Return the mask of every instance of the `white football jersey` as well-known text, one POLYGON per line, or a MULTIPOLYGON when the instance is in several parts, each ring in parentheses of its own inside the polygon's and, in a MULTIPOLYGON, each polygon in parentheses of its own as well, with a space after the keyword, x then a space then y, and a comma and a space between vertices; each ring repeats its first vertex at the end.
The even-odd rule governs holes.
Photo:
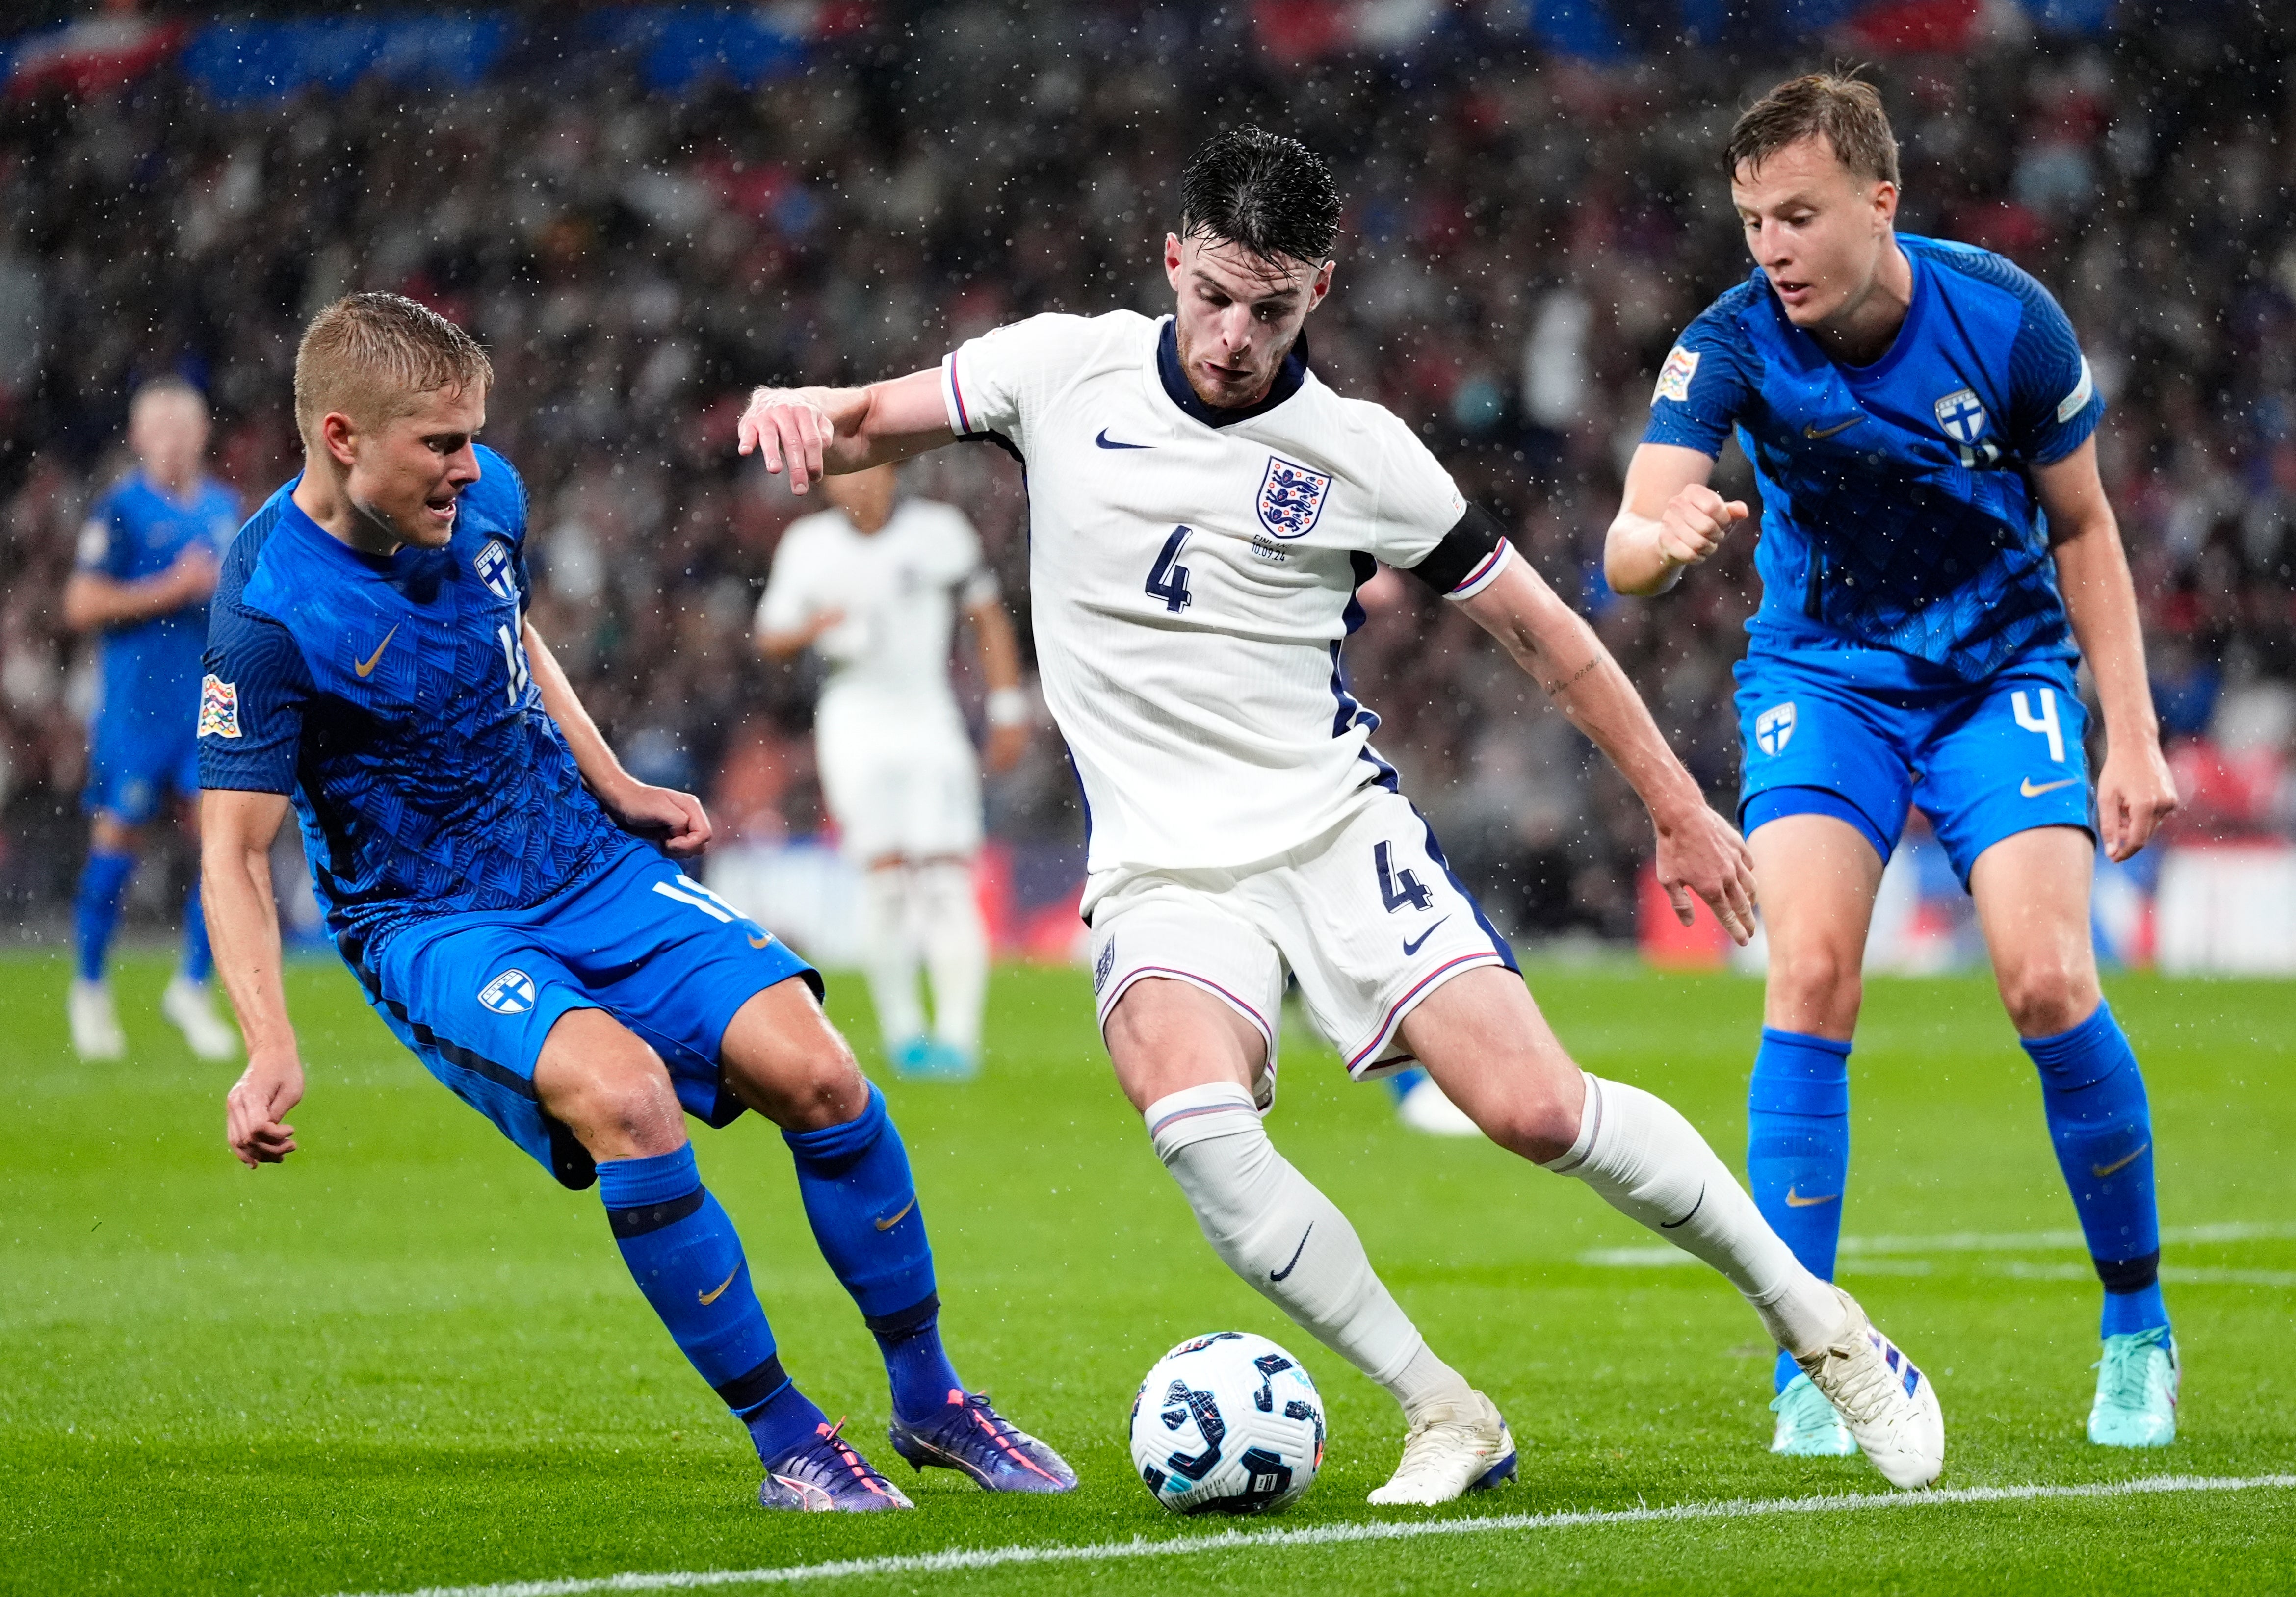
POLYGON ((784 531, 756 618, 760 632, 791 632, 826 611, 841 611, 843 620, 819 636, 815 646, 830 666, 817 715, 825 719, 868 719, 898 727, 904 717, 956 717, 957 712, 948 678, 955 611, 996 599, 995 576, 984 566, 977 534, 964 514, 948 504, 906 498, 875 535, 861 534, 841 509, 832 509, 797 520, 784 531))
POLYGON ((1509 556, 1494 528, 1470 561, 1459 558, 1467 507, 1451 478, 1402 422, 1378 405, 1334 395, 1295 353, 1266 402, 1242 411, 1205 406, 1181 374, 1171 321, 1121 311, 1099 317, 1043 315, 969 340, 943 360, 942 384, 950 425, 961 436, 1001 438, 1025 461, 1030 509, 1032 610, 1042 687, 1078 767, 1088 811, 1088 872, 1220 867, 1266 861, 1316 837, 1342 819, 1365 785, 1394 778, 1367 741, 1378 718, 1349 694, 1340 666, 1341 643, 1361 617, 1353 594, 1381 562, 1413 569, 1445 545, 1446 590, 1457 598, 1482 591, 1509 556))

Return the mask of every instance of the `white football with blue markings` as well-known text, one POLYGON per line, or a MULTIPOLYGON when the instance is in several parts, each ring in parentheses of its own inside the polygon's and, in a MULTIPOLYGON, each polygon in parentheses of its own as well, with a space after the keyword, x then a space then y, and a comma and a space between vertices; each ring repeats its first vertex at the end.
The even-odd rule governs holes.
POLYGON ((1136 1396, 1130 1420, 1130 1453, 1143 1483, 1170 1511, 1252 1513, 1279 1511, 1304 1496, 1321 1466, 1325 1441, 1324 1410, 1312 1379, 1298 1361, 1266 1337, 1225 1331, 1192 1339, 1173 1348, 1151 1369, 1136 1396))

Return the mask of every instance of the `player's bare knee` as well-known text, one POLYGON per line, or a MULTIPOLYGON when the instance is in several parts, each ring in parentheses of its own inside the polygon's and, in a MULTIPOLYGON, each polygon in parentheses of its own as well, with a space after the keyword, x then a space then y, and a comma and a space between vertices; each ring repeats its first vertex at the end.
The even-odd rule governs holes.
POLYGON ((824 1020, 800 1036, 783 1036, 769 1059, 750 1063, 736 1076, 728 1060, 728 1077, 744 1102, 786 1131, 805 1132, 851 1122, 867 1109, 869 1088, 850 1049, 840 1035, 824 1020))
POLYGON ((1844 1036, 1853 1027, 1862 1003, 1862 970, 1859 958, 1823 941, 1807 946, 1772 946, 1767 979, 1768 1005, 1774 1021, 1783 1022, 1787 1029, 1844 1036))
POLYGON ((570 1128, 594 1159, 648 1157, 674 1151, 686 1141, 683 1110, 664 1065, 650 1046, 626 1033, 629 1047, 603 1047, 594 1053, 556 1061, 556 1069, 537 1071, 537 1087, 545 1109, 570 1128))
POLYGON ((2087 962, 2050 954, 2026 956, 1998 972, 1998 982, 2005 1007, 2019 1035, 2027 1038, 2057 1035, 2079 1026, 2096 1007, 2101 996, 2093 973, 2087 962))

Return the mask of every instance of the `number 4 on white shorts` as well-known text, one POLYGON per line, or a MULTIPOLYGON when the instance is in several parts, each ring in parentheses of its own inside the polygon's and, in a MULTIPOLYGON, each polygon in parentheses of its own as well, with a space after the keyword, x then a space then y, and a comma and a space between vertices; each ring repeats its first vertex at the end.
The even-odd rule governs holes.
POLYGON ((2054 689, 2044 687, 2038 690, 2041 710, 2038 718, 2030 708, 2026 691, 2015 691, 2012 696, 2012 708, 2017 724, 2021 729, 2046 735, 2051 762, 2062 764, 2065 758, 2065 750, 2054 689))

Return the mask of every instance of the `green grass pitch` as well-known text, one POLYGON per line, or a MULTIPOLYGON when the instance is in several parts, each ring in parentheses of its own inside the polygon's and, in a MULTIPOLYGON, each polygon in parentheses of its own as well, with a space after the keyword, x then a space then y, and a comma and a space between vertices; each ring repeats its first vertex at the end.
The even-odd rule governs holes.
MULTIPOLYGON (((1390 1403, 1229 1276, 1205 1246, 1109 1077, 1079 972, 999 970, 985 1077, 967 1086, 886 1085, 920 1176, 958 1368, 1079 1467, 1084 1487, 1065 1501, 992 1499, 944 1471, 914 1478, 882 1443, 887 1402, 873 1345, 810 1242, 783 1147, 754 1118, 698 1138, 704 1174, 738 1222, 790 1370, 917 1497, 916 1513, 858 1519, 767 1515, 754 1507, 755 1459, 627 1282, 593 1193, 564 1193, 399 1051, 332 963, 294 967, 290 988, 313 1079, 290 1164, 250 1175, 223 1149, 221 1097, 233 1069, 195 1065, 155 1013, 164 964, 129 959, 116 978, 135 1062, 85 1068, 68 1052, 61 960, 0 965, 0 1590, 310 1594, 777 1567, 964 1549, 1192 1537, 1230 1527, 1164 1515, 1130 1474, 1122 1430, 1134 1385, 1159 1353, 1188 1333, 1231 1326, 1275 1335, 1309 1365, 1328 1402, 1332 1440, 1324 1476, 1299 1510, 1248 1532, 1878 1491, 1862 1461, 1781 1461, 1767 1454, 1767 1348, 1735 1294, 1701 1270, 1641 1263, 1651 1241, 1586 1192, 1495 1150, 1414 1137, 1304 1036, 1288 1038, 1275 1138, 1351 1215, 1387 1280, 1441 1351, 1500 1402, 1524 1448, 1520 1485, 1443 1511, 1371 1511, 1362 1500, 1394 1464, 1401 1427, 1390 1403)), ((1987 985, 1972 980, 1874 983, 1857 1056, 1852 1237, 1900 1240, 1845 1254, 1844 1280, 1936 1378, 1950 1428, 1945 1487, 2120 1482, 2164 1473, 2235 1478, 2296 1470, 2296 987, 2125 978, 2111 990, 2148 1074, 2158 1130, 2170 1302, 2188 1364, 2182 1437, 2162 1454, 2108 1454, 2084 1442, 2097 1292, 2070 1228, 2032 1077, 1987 985)), ((2296 1490, 2265 1488, 1577 1526, 808 1581, 808 1590, 957 1592, 1949 1591, 2186 1593, 2296 1589, 2296 1490)), ((1741 979, 1539 969, 1532 986, 1582 1063, 1668 1095, 1737 1164, 1759 987, 1741 979)), ((878 1068, 859 983, 845 980, 832 1008, 878 1068)))

